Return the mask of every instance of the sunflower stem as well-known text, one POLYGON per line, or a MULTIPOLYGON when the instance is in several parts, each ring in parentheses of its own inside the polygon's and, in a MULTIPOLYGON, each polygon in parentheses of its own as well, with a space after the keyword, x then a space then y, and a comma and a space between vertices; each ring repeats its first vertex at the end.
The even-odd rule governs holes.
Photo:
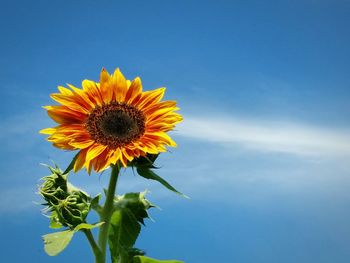
POLYGON ((104 223, 100 228, 98 240, 98 244, 101 252, 101 256, 97 260, 96 258, 96 263, 105 263, 106 259, 106 249, 107 245, 109 228, 110 224, 111 217, 113 213, 113 203, 115 195, 116 187, 117 182, 120 169, 118 164, 114 164, 116 165, 111 165, 112 171, 111 169, 111 174, 109 184, 106 195, 106 200, 101 213, 100 218, 100 222, 104 222, 104 223))
POLYGON ((102 261, 102 254, 97 244, 96 243, 94 238, 92 234, 90 229, 83 229, 83 231, 87 238, 94 254, 95 258, 95 262, 100 262, 101 259, 102 261))

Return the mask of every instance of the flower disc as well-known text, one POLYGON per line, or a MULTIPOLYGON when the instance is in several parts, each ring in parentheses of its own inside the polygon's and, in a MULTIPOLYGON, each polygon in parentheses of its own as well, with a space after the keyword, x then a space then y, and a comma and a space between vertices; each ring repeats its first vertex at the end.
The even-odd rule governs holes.
POLYGON ((42 130, 41 133, 49 135, 48 140, 56 147, 68 150, 80 150, 74 166, 75 172, 85 166, 89 173, 93 169, 98 172, 104 170, 111 164, 121 163, 124 167, 136 157, 144 156, 148 153, 155 154, 166 151, 166 146, 176 146, 175 142, 166 133, 173 129, 177 123, 182 120, 182 116, 174 111, 178 110, 175 101, 161 101, 164 95, 165 88, 160 88, 155 90, 143 92, 140 78, 136 78, 132 81, 126 80, 118 68, 111 76, 103 68, 100 78, 100 83, 88 80, 82 81, 82 89, 69 85, 70 89, 63 87, 58 87, 59 93, 51 94, 51 98, 61 105, 45 106, 50 117, 60 125, 42 130))

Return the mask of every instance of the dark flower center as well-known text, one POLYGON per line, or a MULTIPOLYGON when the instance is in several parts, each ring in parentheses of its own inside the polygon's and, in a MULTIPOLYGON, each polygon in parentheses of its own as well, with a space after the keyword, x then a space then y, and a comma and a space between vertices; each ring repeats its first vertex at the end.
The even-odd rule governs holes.
POLYGON ((133 106, 125 103, 111 102, 110 104, 96 107, 89 115, 85 124, 87 130, 95 141, 101 144, 109 146, 111 148, 115 148, 124 146, 140 138, 145 133, 145 117, 142 112, 133 106))

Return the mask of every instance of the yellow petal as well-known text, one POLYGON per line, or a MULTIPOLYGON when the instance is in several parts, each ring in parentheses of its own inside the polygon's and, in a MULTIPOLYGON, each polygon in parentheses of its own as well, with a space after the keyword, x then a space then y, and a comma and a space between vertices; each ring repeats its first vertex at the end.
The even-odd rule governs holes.
POLYGON ((82 90, 73 86, 74 85, 67 84, 73 91, 73 93, 75 97, 75 99, 78 99, 81 103, 79 104, 82 104, 89 110, 93 109, 95 107, 94 103, 91 102, 87 94, 82 90))
POLYGON ((118 148, 116 148, 113 153, 112 152, 110 159, 109 157, 109 162, 112 164, 116 164, 120 158, 121 156, 121 150, 118 148))
POLYGON ((108 158, 109 150, 107 149, 105 149, 101 154, 92 161, 93 163, 94 170, 97 172, 100 172, 108 167, 109 163, 108 162, 108 158))
POLYGON ((55 94, 51 94, 50 97, 57 102, 73 110, 85 113, 89 113, 89 110, 88 110, 81 104, 73 98, 69 96, 61 94, 62 93, 53 93, 55 94))
POLYGON ((176 110, 176 101, 164 101, 150 106, 145 109, 143 109, 143 112, 145 112, 145 114, 152 114, 159 110, 166 109, 176 110))
POLYGON ((111 102, 113 94, 113 90, 111 86, 110 76, 108 72, 103 68, 100 75, 100 89, 103 101, 107 104, 110 102, 111 102))
POLYGON ((142 86, 141 79, 138 77, 136 77, 131 83, 131 84, 125 96, 125 102, 129 102, 133 100, 136 96, 140 95, 142 91, 142 86))
POLYGON ((84 141, 73 141, 69 142, 69 146, 70 145, 76 148, 80 149, 84 149, 90 146, 96 142, 92 140, 86 140, 84 141))
POLYGON ((122 154, 125 156, 128 161, 132 161, 134 159, 133 156, 130 155, 124 147, 122 150, 122 154))
POLYGON ((114 73, 112 77, 112 83, 113 95, 113 99, 114 99, 119 102, 124 100, 127 89, 127 85, 125 77, 123 75, 119 69, 120 68, 117 68, 114 73))
POLYGON ((46 134, 50 135, 56 132, 56 128, 46 128, 41 130, 38 132, 42 134, 46 134))
POLYGON ((72 91, 64 87, 60 86, 58 86, 58 89, 60 92, 61 93, 64 95, 72 95, 73 94, 72 91))
POLYGON ((83 90, 89 95, 91 101, 100 106, 102 105, 103 101, 102 97, 101 96, 100 90, 97 85, 94 81, 86 80, 85 79, 82 83, 83 90))
POLYGON ((171 109, 162 109, 148 116, 147 117, 147 123, 160 122, 165 118, 169 116, 167 115, 171 115, 173 114, 173 110, 171 109))
POLYGON ((88 163, 88 160, 85 164, 85 168, 86 168, 89 175, 91 174, 92 166, 93 168, 93 163, 89 161, 88 163))
POLYGON ((120 160, 124 168, 128 167, 127 166, 128 161, 126 157, 122 154, 120 160))
POLYGON ((169 146, 176 147, 177 145, 171 138, 169 135, 164 132, 156 132, 152 133, 145 133, 143 137, 144 137, 147 142, 147 139, 151 141, 156 141, 162 143, 163 143, 169 146))
POLYGON ((144 92, 142 95, 142 97, 138 103, 137 107, 140 109, 146 108, 153 105, 157 103, 163 98, 166 88, 158 88, 158 89, 151 91, 144 92))
POLYGON ((110 75, 109 74, 105 68, 103 68, 100 74, 100 82, 101 86, 107 84, 105 83, 109 82, 110 75))
POLYGON ((100 154, 105 150, 107 146, 105 145, 96 144, 92 146, 91 146, 88 151, 87 154, 86 161, 88 162, 95 158, 96 157, 100 154))
POLYGON ((74 111, 65 106, 59 106, 53 105, 55 106, 44 106, 44 107, 47 111, 48 115, 56 122, 61 124, 76 123, 80 123, 84 121, 87 115, 80 112, 74 111))
POLYGON ((86 157, 87 149, 84 149, 80 151, 78 156, 75 162, 74 167, 74 172, 77 172, 78 171, 84 166, 86 157))

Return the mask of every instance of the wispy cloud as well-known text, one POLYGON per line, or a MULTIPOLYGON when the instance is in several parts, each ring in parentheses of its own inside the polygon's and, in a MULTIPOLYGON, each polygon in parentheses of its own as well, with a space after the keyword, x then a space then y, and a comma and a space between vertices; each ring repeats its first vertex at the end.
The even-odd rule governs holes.
POLYGON ((0 213, 2 214, 9 213, 7 214, 20 213, 30 210, 37 211, 43 208, 34 203, 37 201, 40 202, 40 200, 36 194, 35 195, 36 190, 35 186, 31 187, 27 186, 18 186, 15 188, 5 189, 1 189, 0 198, 1 198, 0 207, 0 213), (37 207, 37 209, 34 208, 37 207))
POLYGON ((228 117, 206 118, 187 116, 184 123, 178 129, 178 134, 182 136, 204 141, 219 143, 223 145, 232 144, 239 144, 249 149, 261 151, 287 153, 301 155, 331 155, 344 156, 350 155, 350 131, 333 129, 286 122, 269 122, 228 117))
MULTIPOLYGON (((243 194, 248 193, 247 201, 251 200, 253 192, 260 200, 264 195, 269 196, 271 189, 270 185, 279 185, 278 189, 300 192, 302 188, 310 191, 309 185, 315 185, 322 189, 321 185, 327 184, 328 189, 330 185, 335 184, 338 190, 340 184, 348 185, 349 167, 342 161, 350 156, 350 131, 279 121, 266 121, 243 118, 226 117, 222 114, 217 114, 218 117, 209 117, 185 116, 185 121, 178 126, 176 134, 192 140, 202 141, 206 146, 200 149, 194 148, 189 144, 183 153, 184 157, 177 156, 183 163, 172 167, 173 161, 167 164, 161 174, 182 191, 196 197, 205 194, 215 199, 218 191, 237 197, 241 195, 240 200, 244 199, 243 194), (256 161, 254 155, 250 157, 255 163, 253 167, 240 164, 237 155, 233 158, 229 153, 222 161, 223 155, 232 151, 231 147, 248 149, 248 157, 251 151, 260 152, 285 153, 300 156, 296 161, 276 162, 274 154, 262 164, 256 161), (305 156, 318 157, 335 157, 336 162, 308 163, 303 162, 305 156), (198 166, 191 173, 190 177, 188 167, 193 167, 194 163, 198 166), (225 147, 224 154, 220 147, 212 147, 211 143, 225 147), (211 164, 219 162, 223 165, 218 168, 211 164), (231 160, 236 165, 232 173, 231 160)), ((0 196, 3 201, 0 207, 0 213, 15 213, 19 211, 37 211, 32 201, 39 199, 34 193, 36 188, 23 185, 9 189, 2 189, 0 196)), ((158 184, 131 176, 122 176, 121 180, 126 180, 121 183, 120 193, 131 191, 140 191, 146 188, 152 189, 152 201, 164 200, 163 195, 169 194, 158 184)), ((6 142, 9 138, 16 137, 24 138, 23 134, 33 134, 39 124, 32 119, 38 119, 37 115, 33 114, 20 119, 25 124, 25 130, 16 126, 17 122, 7 122, 6 129, 0 137, 0 141, 6 142)), ((93 194, 100 192, 105 183, 105 176, 97 177, 72 177, 73 183, 93 194)), ((33 171, 25 171, 29 174, 43 174, 43 172, 33 167, 33 171)), ((11 174, 12 177, 23 176, 22 174, 11 174)), ((184 150, 184 146, 177 150, 184 150)), ((32 167, 29 163, 23 164, 32 167)), ((22 149, 27 149, 21 144, 22 149)))
POLYGON ((32 112, 28 112, 15 115, 11 116, 11 118, 4 118, 1 125, 0 130, 0 141, 2 145, 2 149, 0 151, 5 151, 9 149, 12 151, 20 151, 22 153, 32 147, 36 143, 37 143, 39 138, 45 138, 39 134, 39 130, 46 127, 50 124, 50 120, 46 117, 46 113, 43 111, 38 111, 32 112))

